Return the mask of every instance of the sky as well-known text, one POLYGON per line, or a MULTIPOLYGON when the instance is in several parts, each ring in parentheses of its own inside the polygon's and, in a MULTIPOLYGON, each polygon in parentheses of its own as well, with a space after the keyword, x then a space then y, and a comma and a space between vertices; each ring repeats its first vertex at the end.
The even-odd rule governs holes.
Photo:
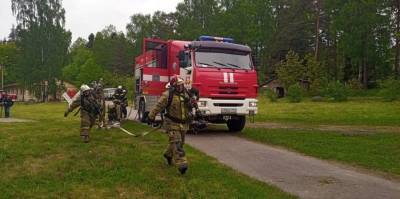
MULTIPOLYGON (((100 31, 110 24, 116 26, 117 30, 125 32, 126 25, 130 20, 130 16, 138 13, 147 14, 151 14, 158 10, 169 12, 174 11, 178 3, 184 0, 62 0, 63 6, 66 11, 66 29, 72 32, 73 42, 79 37, 87 39, 88 35, 100 31)), ((11 6, 11 0, 0 0, 0 40, 8 37, 12 25, 16 23, 15 17, 12 15, 11 6)))

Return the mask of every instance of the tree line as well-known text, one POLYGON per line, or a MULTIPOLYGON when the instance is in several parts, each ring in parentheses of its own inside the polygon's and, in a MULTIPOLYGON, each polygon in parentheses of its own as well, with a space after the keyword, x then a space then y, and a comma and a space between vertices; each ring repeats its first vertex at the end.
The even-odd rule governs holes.
POLYGON ((238 43, 249 45, 252 49, 259 69, 259 79, 261 84, 272 79, 281 79, 286 88, 297 81, 308 81, 316 87, 326 81, 357 84, 364 88, 375 88, 378 81, 400 76, 400 2, 396 0, 302 0, 184 0, 178 4, 174 12, 167 13, 160 11, 149 14, 133 14, 126 27, 126 34, 117 30, 111 25, 96 33, 89 35, 87 40, 80 38, 71 45, 71 33, 65 29, 65 11, 62 7, 61 0, 11 0, 13 12, 17 18, 18 24, 11 32, 7 49, 14 46, 19 55, 18 61, 11 61, 9 57, 7 63, 16 66, 6 71, 15 79, 27 86, 45 81, 55 86, 54 79, 64 79, 78 84, 103 76, 111 82, 116 75, 131 76, 134 57, 141 53, 143 38, 150 37, 165 39, 193 40, 202 35, 209 35, 231 37, 238 43), (291 72, 300 70, 301 74, 291 72))
POLYGON ((291 51, 302 59, 313 55, 325 72, 324 76, 330 80, 344 82, 357 81, 365 88, 376 86, 377 81, 392 76, 398 77, 400 73, 400 40, 399 36, 400 28, 400 2, 396 0, 351 0, 306 0, 302 1, 294 0, 185 0, 177 6, 175 13, 156 12, 152 15, 137 14, 132 16, 127 28, 129 37, 135 44, 136 52, 140 51, 141 37, 156 37, 166 39, 173 38, 187 40, 192 40, 201 35, 212 35, 232 37, 239 43, 244 43, 251 47, 259 62, 261 83, 266 79, 277 78, 279 69, 291 51))

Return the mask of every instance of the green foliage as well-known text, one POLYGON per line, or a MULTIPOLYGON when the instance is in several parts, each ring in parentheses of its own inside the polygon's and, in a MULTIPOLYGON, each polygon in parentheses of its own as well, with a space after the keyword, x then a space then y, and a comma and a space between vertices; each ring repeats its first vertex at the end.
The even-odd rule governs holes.
POLYGON ((352 95, 350 96, 356 96, 363 95, 362 93, 364 92, 363 87, 363 86, 357 78, 354 78, 350 80, 346 83, 346 87, 349 89, 349 93, 352 95))
POLYGON ((94 67, 92 68, 99 68, 96 66, 92 66, 95 64, 93 63, 87 63, 90 60, 94 61, 94 57, 92 52, 84 47, 79 47, 72 52, 73 56, 72 58, 72 62, 63 69, 63 79, 71 82, 78 86, 79 85, 83 83, 90 83, 90 81, 83 78, 87 75, 90 75, 90 71, 86 71, 86 74, 82 75, 79 74, 83 72, 83 66, 87 65, 86 66, 86 68, 94 67))
POLYGON ((15 44, 16 43, 11 42, 9 43, 0 43, 0 65, 4 67, 5 84, 12 83, 17 81, 19 77, 17 71, 17 65, 19 58, 19 52, 15 44))
POLYGON ((103 77, 104 72, 102 67, 101 66, 97 64, 93 58, 90 58, 81 66, 80 71, 77 77, 77 80, 81 83, 85 83, 87 84, 94 81, 98 80, 103 77))
POLYGON ((357 78, 354 78, 352 79, 347 82, 347 86, 351 89, 357 91, 363 89, 363 86, 357 78))
POLYGON ((293 85, 298 83, 299 81, 304 79, 306 74, 306 67, 302 64, 302 60, 300 58, 298 54, 292 51, 288 51, 290 52, 286 55, 286 60, 281 62, 278 67, 276 71, 279 79, 285 87, 286 88, 288 88, 293 85))
POLYGON ((17 47, 20 51, 20 58, 17 64, 16 71, 19 76, 19 81, 24 86, 28 88, 35 84, 42 84, 45 82, 49 82, 49 89, 45 89, 45 97, 49 94, 56 94, 56 90, 55 79, 60 79, 63 67, 67 62, 67 56, 68 50, 71 40, 71 33, 64 29, 65 19, 65 11, 62 7, 61 0, 11 0, 12 10, 16 16, 18 25, 16 31, 16 43, 17 47))
POLYGON ((400 80, 398 80, 392 77, 391 77, 386 80, 382 81, 380 86, 381 88, 380 94, 384 99, 386 101, 392 101, 400 99, 400 80))
POLYGON ((278 99, 277 93, 272 90, 273 89, 267 88, 265 92, 266 95, 268 99, 272 102, 276 102, 278 99))
POLYGON ((304 59, 305 64, 306 68, 306 76, 308 81, 310 85, 309 91, 308 91, 310 95, 319 95, 321 94, 321 90, 325 84, 327 78, 327 74, 325 66, 316 59, 314 55, 310 54, 308 54, 304 59))
POLYGON ((133 46, 128 40, 122 32, 118 32, 114 26, 110 25, 102 31, 97 33, 94 39, 92 51, 97 64, 114 73, 123 75, 128 74, 132 74, 132 67, 134 59, 133 56, 133 46))
MULTIPOLYGON (((205 0, 201 1, 185 0, 178 4, 174 12, 168 13, 157 11, 150 15, 133 14, 126 27, 127 31, 126 36, 110 25, 104 30, 90 36, 87 42, 81 38, 80 42, 93 51, 95 62, 113 74, 124 75, 132 72, 133 58, 141 53, 143 38, 194 40, 201 35, 209 35, 233 37, 236 42, 250 46, 254 55, 260 58, 259 82, 263 82, 277 74, 287 88, 302 79, 310 82, 309 94, 318 95, 328 80, 344 82, 360 77, 364 88, 371 82, 385 78, 397 71, 393 70, 396 60, 396 54, 400 54, 399 45, 393 45, 398 39, 397 27, 398 16, 395 11, 400 9, 391 1, 343 1, 331 0, 319 1, 318 8, 314 1, 293 1, 237 0, 233 1, 221 0, 205 0), (320 26, 316 27, 317 18, 321 20, 320 26), (316 53, 317 40, 319 45, 319 53, 316 53)), ((22 57, 17 65, 20 82, 33 83, 44 81, 49 76, 58 78, 61 74, 61 68, 69 64, 65 58, 71 33, 64 31, 64 10, 61 5, 61 0, 12 0, 12 9, 18 20, 17 30, 11 35, 17 35, 17 45, 22 57)))
POLYGON ((339 102, 346 101, 349 94, 348 89, 343 84, 338 81, 334 81, 336 82, 331 82, 324 88, 323 95, 327 97, 332 99, 334 101, 339 102))
POLYGON ((289 102, 294 103, 298 103, 302 101, 303 97, 303 91, 300 85, 298 84, 294 84, 290 86, 289 86, 287 94, 287 99, 288 97, 289 102))

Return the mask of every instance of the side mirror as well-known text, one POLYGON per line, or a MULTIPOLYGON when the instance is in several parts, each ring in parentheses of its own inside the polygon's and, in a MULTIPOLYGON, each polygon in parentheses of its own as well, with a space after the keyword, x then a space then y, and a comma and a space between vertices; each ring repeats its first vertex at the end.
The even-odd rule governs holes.
POLYGON ((178 55, 179 63, 180 67, 182 68, 186 68, 188 65, 188 57, 185 51, 180 51, 178 55))

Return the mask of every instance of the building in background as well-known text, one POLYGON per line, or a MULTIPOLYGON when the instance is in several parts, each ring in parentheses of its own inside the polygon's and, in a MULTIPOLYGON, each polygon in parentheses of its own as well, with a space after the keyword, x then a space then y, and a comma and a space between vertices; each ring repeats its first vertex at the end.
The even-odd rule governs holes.
POLYGON ((25 88, 19 84, 15 83, 4 85, 4 89, 7 93, 16 95, 16 101, 25 102, 36 102, 57 101, 61 101, 63 100, 62 95, 66 90, 72 89, 76 89, 76 87, 72 84, 67 82, 57 81, 57 85, 58 89, 57 88, 56 96, 50 95, 46 96, 45 93, 47 93, 45 89, 47 89, 47 84, 46 82, 42 84, 36 84, 32 85, 30 89, 25 88))

